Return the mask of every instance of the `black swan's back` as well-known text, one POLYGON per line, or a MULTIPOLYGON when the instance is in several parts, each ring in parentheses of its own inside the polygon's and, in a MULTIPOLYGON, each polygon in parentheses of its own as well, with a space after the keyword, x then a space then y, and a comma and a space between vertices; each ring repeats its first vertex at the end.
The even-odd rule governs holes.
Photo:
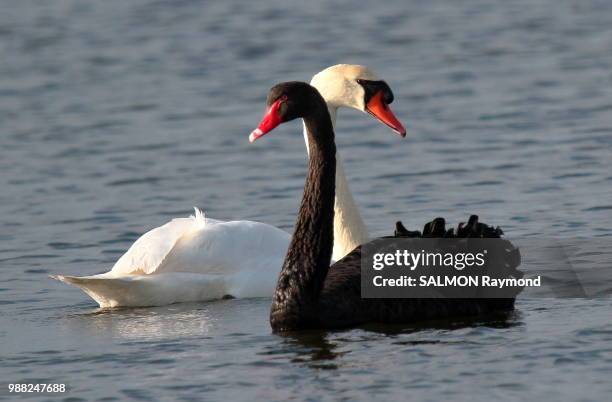
MULTIPOLYGON (((514 298, 452 299, 448 298, 422 299, 361 299, 361 245, 342 259, 330 267, 319 300, 319 326, 331 328, 347 327, 367 323, 408 323, 431 320, 480 315, 500 311, 511 311, 514 307, 514 298)), ((406 230, 400 221, 396 225, 395 236, 372 240, 374 243, 393 238, 441 237, 448 238, 500 238, 503 233, 499 227, 495 228, 478 222, 478 217, 473 214, 467 224, 460 223, 456 229, 446 229, 444 218, 437 218, 426 224, 422 232, 406 230)), ((505 275, 520 278, 524 275, 517 268, 520 263, 520 253, 509 241, 504 240, 504 260, 500 262, 508 268, 505 275)))

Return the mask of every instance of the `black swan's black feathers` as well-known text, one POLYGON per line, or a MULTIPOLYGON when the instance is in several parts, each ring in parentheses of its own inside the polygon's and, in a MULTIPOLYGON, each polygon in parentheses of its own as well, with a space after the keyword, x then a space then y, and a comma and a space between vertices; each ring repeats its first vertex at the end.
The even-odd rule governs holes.
POLYGON ((459 223, 456 229, 450 228, 446 230, 446 223, 444 218, 439 217, 425 224, 422 232, 418 231, 410 231, 403 225, 401 221, 396 222, 394 237, 415 238, 500 238, 504 233, 499 226, 495 227, 480 223, 478 215, 471 215, 467 223, 463 222, 459 223))
MULTIPOLYGON (((319 300, 317 316, 313 317, 316 326, 327 327, 347 327, 366 322, 390 323, 423 321, 427 320, 464 317, 485 314, 500 311, 511 311, 514 307, 515 298, 482 298, 460 299, 439 298, 423 299, 361 299, 361 245, 346 256, 330 267, 319 300)), ((501 238, 503 231, 498 227, 493 227, 479 222, 478 216, 472 215, 467 223, 460 223, 456 229, 446 229, 444 218, 437 218, 426 224, 421 232, 407 230, 401 222, 396 222, 395 237, 427 238, 501 238)), ((524 274, 517 269, 520 263, 520 252, 507 239, 499 245, 504 248, 504 261, 500 262, 507 268, 504 274, 509 277, 522 278, 524 274)), ((376 238, 373 242, 382 241, 376 238)), ((384 238, 388 240, 392 236, 384 238)))

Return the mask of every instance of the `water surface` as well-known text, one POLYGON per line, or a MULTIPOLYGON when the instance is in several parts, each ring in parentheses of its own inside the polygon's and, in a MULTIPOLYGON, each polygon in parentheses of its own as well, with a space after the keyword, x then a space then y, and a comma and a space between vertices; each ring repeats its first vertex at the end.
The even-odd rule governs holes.
POLYGON ((455 223, 474 212, 515 238, 610 240, 612 211, 612 4, 605 1, 457 1, 450 2, 388 1, 374 7, 362 2, 285 2, 113 1, 26 1, 0 3, 0 371, 3 382, 67 382, 70 392, 62 396, 30 396, 38 400, 245 400, 414 398, 419 400, 562 399, 602 400, 612 392, 612 330, 609 299, 588 300, 518 299, 516 313, 484 321, 440 323, 423 327, 391 328, 370 327, 338 332, 316 332, 284 337, 271 334, 267 320, 270 299, 236 300, 100 312, 83 293, 46 278, 51 273, 83 275, 106 271, 140 234, 198 206, 216 219, 254 219, 292 230, 306 167, 300 123, 287 124, 252 146, 246 138, 261 116, 268 87, 282 80, 308 80, 318 70, 339 62, 367 64, 386 79, 395 92, 394 111, 409 129, 404 141, 364 114, 352 110, 339 113, 337 140, 356 200, 373 235, 389 234, 399 217, 412 229, 439 215, 455 223))

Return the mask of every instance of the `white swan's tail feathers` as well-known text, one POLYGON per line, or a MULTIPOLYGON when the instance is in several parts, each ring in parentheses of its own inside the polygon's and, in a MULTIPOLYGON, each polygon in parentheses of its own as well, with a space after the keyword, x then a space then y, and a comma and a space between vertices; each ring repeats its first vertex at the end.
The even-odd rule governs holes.
POLYGON ((112 307, 140 307, 165 305, 179 302, 200 301, 219 299, 227 293, 227 285, 223 276, 186 273, 171 273, 152 275, 139 275, 119 277, 112 276, 107 274, 80 277, 63 275, 50 275, 51 278, 79 288, 99 304, 101 308, 112 307))
POLYGON ((77 286, 83 283, 87 277, 77 277, 73 276, 57 275, 49 275, 50 278, 69 284, 77 286))
POLYGON ((81 277, 62 275, 50 275, 50 277, 65 283, 79 288, 83 291, 99 304, 100 307, 114 307, 122 305, 130 305, 130 280, 126 278, 111 278, 98 275, 81 277))

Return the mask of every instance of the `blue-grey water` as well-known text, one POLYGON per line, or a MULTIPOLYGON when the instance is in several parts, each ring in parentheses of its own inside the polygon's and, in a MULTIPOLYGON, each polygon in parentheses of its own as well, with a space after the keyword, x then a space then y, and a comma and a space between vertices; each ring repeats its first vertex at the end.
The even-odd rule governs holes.
POLYGON ((516 239, 612 239, 612 2, 604 1, 533 0, 494 2, 479 1, 287 2, 118 1, 5 1, 0 4, 0 376, 5 400, 185 400, 442 400, 607 400, 612 390, 612 301, 604 299, 518 299, 516 312, 502 319, 402 328, 375 327, 283 337, 271 334, 267 319, 270 299, 233 300, 103 312, 80 291, 49 279, 48 273, 83 275, 105 272, 140 234, 177 216, 187 216, 195 204, 217 219, 254 219, 291 230, 298 206, 305 169, 305 152, 299 122, 289 123, 251 146, 246 138, 261 116, 268 87, 282 80, 306 80, 327 66, 341 62, 367 64, 392 86, 396 98, 393 109, 409 130, 404 141, 366 115, 350 109, 339 114, 337 140, 356 200, 373 235, 389 234, 398 218, 414 229, 440 214, 454 223, 475 212, 516 239), (70 391, 63 395, 10 396, 4 387, 13 382, 66 383, 70 391))

